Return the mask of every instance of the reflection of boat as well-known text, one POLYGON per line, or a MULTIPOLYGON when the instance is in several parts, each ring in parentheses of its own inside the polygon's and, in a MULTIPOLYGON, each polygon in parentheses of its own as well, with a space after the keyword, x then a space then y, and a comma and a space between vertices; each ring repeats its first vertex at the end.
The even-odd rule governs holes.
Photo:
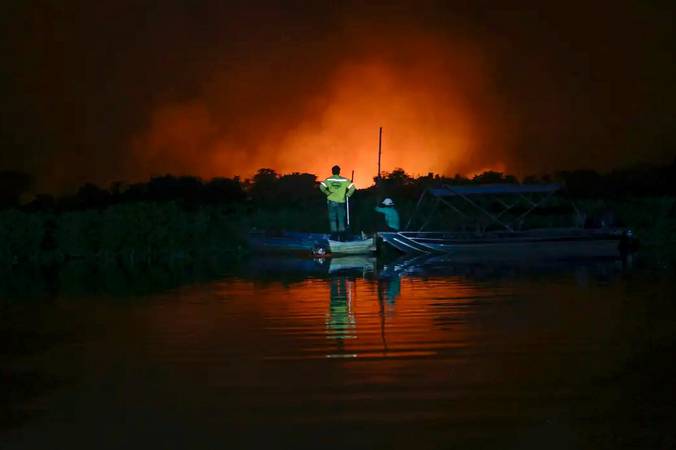
POLYGON ((318 260, 307 257, 279 254, 265 254, 267 255, 253 256, 242 261, 238 265, 239 270, 238 274, 242 276, 247 276, 254 279, 265 280, 279 279, 288 280, 300 280, 309 277, 324 277, 327 273, 327 265, 318 260))
POLYGON ((403 255, 396 259, 386 262, 378 272, 378 278, 401 276, 412 277, 450 276, 459 276, 474 279, 516 279, 522 277, 530 277, 534 275, 573 273, 579 274, 583 272, 596 275, 602 278, 613 277, 624 272, 632 266, 613 258, 587 258, 573 261, 569 260, 550 260, 546 261, 526 258, 505 260, 485 259, 458 259, 452 254, 435 254, 433 255, 403 255))
POLYGON ((242 262, 239 266, 243 274, 249 274, 254 277, 262 279, 283 279, 288 280, 303 279, 309 276, 322 278, 334 274, 359 276, 375 272, 376 258, 364 255, 357 255, 315 259, 308 257, 278 254, 269 254, 249 258, 242 262))
POLYGON ((274 233, 270 232, 256 232, 249 233, 248 238, 249 244, 253 250, 260 252, 307 253, 308 254, 317 249, 323 249, 324 253, 329 252, 336 255, 351 255, 368 254, 375 251, 375 244, 373 238, 359 239, 341 242, 330 240, 328 234, 316 233, 292 232, 287 231, 274 233))
MULTIPOLYGON (((409 231, 378 233, 383 243, 404 253, 421 254, 448 253, 459 259, 468 258, 472 259, 489 257, 495 259, 529 258, 554 259, 579 257, 619 256, 622 244, 626 248, 632 248, 634 239, 627 230, 618 228, 587 229, 578 227, 564 228, 527 228, 525 221, 561 188, 558 184, 525 185, 515 184, 447 186, 425 190, 419 199, 414 212, 406 227, 409 231), (448 208, 443 223, 453 223, 455 230, 435 231, 423 231, 435 220, 439 220, 441 204, 448 208)), ((578 222, 585 216, 575 210, 578 222)))
POLYGON ((376 260, 374 257, 363 256, 347 256, 330 258, 328 273, 333 273, 358 270, 364 272, 372 272, 375 270, 376 260))

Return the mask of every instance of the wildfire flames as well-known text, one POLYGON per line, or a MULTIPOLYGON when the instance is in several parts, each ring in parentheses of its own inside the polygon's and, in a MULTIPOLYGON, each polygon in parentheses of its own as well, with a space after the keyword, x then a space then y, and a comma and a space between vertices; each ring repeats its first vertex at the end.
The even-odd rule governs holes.
POLYGON ((324 80, 308 81, 306 86, 295 86, 285 95, 285 85, 244 86, 242 92, 222 94, 231 88, 230 79, 212 78, 201 96, 184 102, 166 105, 155 110, 148 129, 133 138, 134 159, 133 166, 147 173, 196 174, 205 177, 238 175, 249 178, 258 168, 272 168, 281 173, 308 172, 322 177, 328 175, 333 164, 339 164, 347 177, 354 169, 357 186, 368 186, 377 172, 378 128, 384 127, 382 169, 387 172, 399 167, 414 175, 431 173, 467 174, 488 168, 504 168, 503 152, 506 136, 499 125, 499 108, 491 88, 490 67, 477 50, 466 44, 449 45, 438 37, 420 36, 415 40, 408 36, 396 43, 395 50, 387 50, 381 43, 361 41, 368 49, 340 60, 324 80))

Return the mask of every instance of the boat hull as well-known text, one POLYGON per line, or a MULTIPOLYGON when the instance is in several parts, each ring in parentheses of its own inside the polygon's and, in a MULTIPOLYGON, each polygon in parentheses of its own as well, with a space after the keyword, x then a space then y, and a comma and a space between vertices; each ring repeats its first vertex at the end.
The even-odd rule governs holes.
POLYGON ((345 241, 345 242, 329 240, 328 244, 331 254, 348 255, 362 255, 375 252, 375 238, 367 238, 369 239, 354 241, 345 241))
POLYGON ((248 237, 248 241, 251 249, 257 252, 290 253, 310 254, 321 248, 333 255, 360 255, 369 254, 375 252, 375 242, 374 238, 369 238, 364 240, 344 241, 336 241, 330 240, 328 234, 316 233, 286 232, 272 234, 261 232, 251 232, 248 237))
POLYGON ((620 257, 619 245, 624 230, 604 230, 558 229, 556 230, 534 230, 513 233, 499 232, 479 234, 471 233, 436 232, 388 232, 378 233, 384 244, 408 254, 435 254, 445 253, 453 255, 455 259, 479 259, 488 257, 492 259, 511 259, 528 257, 550 259, 562 259, 582 257, 620 257))

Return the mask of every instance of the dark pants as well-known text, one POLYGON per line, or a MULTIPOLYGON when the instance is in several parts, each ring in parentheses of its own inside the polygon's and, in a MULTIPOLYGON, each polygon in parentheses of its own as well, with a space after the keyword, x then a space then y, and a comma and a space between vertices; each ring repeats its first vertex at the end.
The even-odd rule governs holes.
POLYGON ((332 233, 345 231, 346 227, 346 204, 342 203, 334 202, 329 200, 327 201, 328 207, 328 214, 330 225, 330 229, 332 233))

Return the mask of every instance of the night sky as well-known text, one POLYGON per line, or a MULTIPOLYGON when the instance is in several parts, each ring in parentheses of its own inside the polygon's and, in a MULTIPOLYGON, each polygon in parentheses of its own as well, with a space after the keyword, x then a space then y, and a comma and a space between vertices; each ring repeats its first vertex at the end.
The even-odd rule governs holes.
POLYGON ((37 189, 56 192, 73 189, 87 180, 105 185, 115 180, 134 181, 161 174, 250 177, 261 166, 284 172, 308 171, 324 177, 335 162, 355 172, 358 184, 367 185, 376 173, 378 126, 384 127, 383 170, 402 167, 411 173, 471 174, 491 168, 521 175, 577 168, 607 170, 641 162, 668 163, 676 156, 676 76, 673 2, 643 1, 532 3, 483 2, 320 2, 112 1, 11 1, 1 2, 0 20, 2 28, 0 170, 20 170, 36 176, 37 189))

